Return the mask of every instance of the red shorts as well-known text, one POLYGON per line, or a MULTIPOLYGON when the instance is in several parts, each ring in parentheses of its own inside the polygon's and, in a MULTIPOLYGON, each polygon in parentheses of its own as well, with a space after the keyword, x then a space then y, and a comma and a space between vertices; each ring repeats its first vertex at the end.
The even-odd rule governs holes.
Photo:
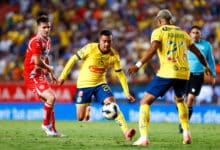
POLYGON ((46 78, 36 78, 32 79, 24 79, 26 87, 31 90, 34 94, 40 98, 41 96, 40 97, 41 93, 42 93, 46 90, 50 88, 51 88, 46 78))

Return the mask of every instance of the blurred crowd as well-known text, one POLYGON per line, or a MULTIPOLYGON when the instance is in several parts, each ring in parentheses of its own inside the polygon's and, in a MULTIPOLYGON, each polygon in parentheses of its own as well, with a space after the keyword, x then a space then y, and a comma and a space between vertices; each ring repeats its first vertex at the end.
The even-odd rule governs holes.
MULTIPOLYGON (((52 38, 52 54, 51 61, 55 69, 56 76, 59 76, 66 62, 74 52, 89 42, 96 42, 100 29, 109 29, 113 32, 114 42, 114 46, 120 53, 123 69, 126 70, 129 65, 135 63, 149 46, 151 32, 155 27, 154 17, 161 8, 167 8, 172 12, 175 18, 175 24, 188 31, 192 25, 198 25, 202 27, 203 38, 211 42, 216 63, 217 75, 217 83, 220 83, 220 20, 220 0, 168 0, 170 1, 162 0, 1 0, 0 5, 0 81, 17 81, 22 80, 22 76, 23 62, 28 41, 32 35, 36 33, 36 28, 35 19, 39 12, 44 11, 48 12, 49 17, 52 23, 51 40, 52 38)), ((129 82, 141 83, 150 81, 159 67, 158 59, 155 55, 143 70, 142 68, 134 78, 129 78, 129 82)), ((78 73, 78 64, 76 64, 68 78, 75 83, 78 73)), ((111 70, 108 72, 108 80, 113 83, 117 80, 111 70)))

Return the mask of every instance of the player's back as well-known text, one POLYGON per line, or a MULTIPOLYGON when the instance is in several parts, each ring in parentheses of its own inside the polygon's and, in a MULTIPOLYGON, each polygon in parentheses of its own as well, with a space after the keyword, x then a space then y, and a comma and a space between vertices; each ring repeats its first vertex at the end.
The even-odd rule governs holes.
POLYGON ((170 78, 188 79, 189 75, 189 67, 187 59, 187 53, 188 47, 192 44, 192 40, 186 32, 182 30, 178 27, 173 25, 164 25, 159 28, 155 29, 153 33, 152 32, 152 37, 151 41, 158 40, 161 42, 161 46, 160 50, 157 51, 160 61, 161 65, 157 75, 161 77, 170 78))

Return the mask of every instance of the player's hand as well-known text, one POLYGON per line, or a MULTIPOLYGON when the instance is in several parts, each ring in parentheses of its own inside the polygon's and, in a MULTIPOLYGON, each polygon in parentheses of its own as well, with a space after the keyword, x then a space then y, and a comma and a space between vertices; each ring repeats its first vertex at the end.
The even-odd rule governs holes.
POLYGON ((126 96, 129 101, 131 102, 135 102, 135 98, 131 95, 130 94, 126 96))
POLYGON ((211 85, 215 85, 215 81, 216 83, 215 77, 212 76, 210 80, 211 80, 211 85))
POLYGON ((210 75, 205 75, 204 78, 204 82, 208 84, 215 85, 216 80, 214 79, 216 78, 210 75))
POLYGON ((132 75, 137 72, 139 68, 135 65, 133 65, 129 67, 128 70, 128 74, 131 75, 132 75))
POLYGON ((63 84, 65 80, 60 78, 58 80, 58 85, 63 85, 63 84))

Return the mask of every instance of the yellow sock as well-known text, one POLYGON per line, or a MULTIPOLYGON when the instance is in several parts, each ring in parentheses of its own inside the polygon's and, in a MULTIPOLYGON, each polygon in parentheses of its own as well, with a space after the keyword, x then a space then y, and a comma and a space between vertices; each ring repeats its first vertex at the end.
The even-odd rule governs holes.
POLYGON ((150 116, 150 106, 146 104, 142 104, 144 105, 140 105, 139 120, 139 127, 140 135, 142 136, 146 136, 148 135, 148 131, 150 116))
POLYGON ((128 127, 126 122, 124 118, 124 116, 120 110, 118 114, 118 115, 115 120, 116 122, 120 127, 124 134, 128 129, 128 127))
POLYGON ((181 125, 184 131, 185 130, 189 130, 189 126, 188 115, 188 109, 185 103, 186 102, 178 102, 177 105, 178 110, 179 114, 179 118, 181 125))

